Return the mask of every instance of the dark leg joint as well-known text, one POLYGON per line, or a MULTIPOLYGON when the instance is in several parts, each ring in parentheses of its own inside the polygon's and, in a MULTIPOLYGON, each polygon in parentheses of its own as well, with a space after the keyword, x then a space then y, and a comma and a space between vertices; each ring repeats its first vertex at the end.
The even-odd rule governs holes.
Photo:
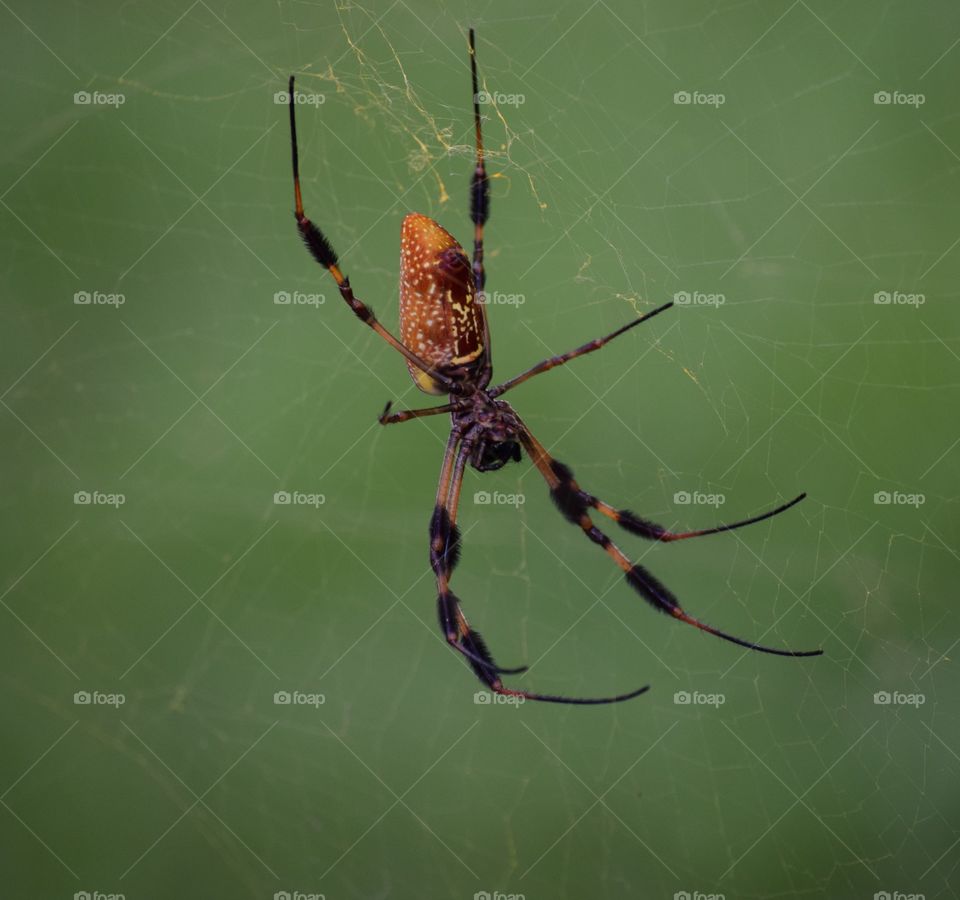
POLYGON ((452 595, 448 594, 442 594, 438 596, 438 614, 440 627, 446 638, 449 643, 455 644, 457 640, 457 627, 454 609, 455 604, 451 600, 452 595))
POLYGON ((376 318, 372 309, 353 295, 353 291, 348 278, 344 278, 343 282, 339 286, 340 293, 343 298, 357 317, 367 324, 372 324, 376 322, 376 318))
POLYGON ((474 173, 471 186, 471 218, 474 224, 482 225, 486 222, 489 215, 489 184, 485 169, 478 167, 474 173))
POLYGON ((429 531, 430 541, 430 558, 431 566, 435 574, 449 576, 459 561, 460 551, 460 532, 456 524, 451 522, 447 508, 437 505, 431 518, 429 531))
POLYGON ((590 526, 585 532, 588 538, 605 549, 611 544, 610 539, 601 531, 595 526, 590 526))
POLYGON ((559 510, 569 522, 579 525, 588 508, 588 498, 575 484, 572 471, 564 464, 556 460, 551 460, 550 466, 559 483, 551 489, 551 497, 559 510))
POLYGON ((666 529, 657 524, 641 518, 629 510, 617 510, 617 523, 628 532, 650 540, 670 540, 666 537, 668 533, 666 529))
POLYGON ((310 252, 317 261, 327 269, 337 265, 338 261, 337 255, 326 236, 304 215, 295 213, 299 231, 304 242, 310 252))
POLYGON ((680 605, 670 591, 649 572, 638 564, 634 564, 625 574, 627 582, 656 609, 671 615, 680 610, 680 605))

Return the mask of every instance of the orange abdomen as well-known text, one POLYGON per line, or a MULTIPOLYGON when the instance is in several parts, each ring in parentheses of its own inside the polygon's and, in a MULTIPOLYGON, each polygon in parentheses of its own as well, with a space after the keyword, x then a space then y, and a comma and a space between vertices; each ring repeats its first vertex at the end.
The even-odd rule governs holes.
MULTIPOLYGON (((483 307, 477 298, 471 264, 463 249, 453 236, 432 219, 416 213, 404 217, 401 233, 400 300, 401 340, 407 347, 435 369, 442 371, 472 366, 483 358, 485 325, 483 307)), ((443 390, 431 377, 408 361, 408 369, 418 387, 427 393, 442 394, 443 390)))

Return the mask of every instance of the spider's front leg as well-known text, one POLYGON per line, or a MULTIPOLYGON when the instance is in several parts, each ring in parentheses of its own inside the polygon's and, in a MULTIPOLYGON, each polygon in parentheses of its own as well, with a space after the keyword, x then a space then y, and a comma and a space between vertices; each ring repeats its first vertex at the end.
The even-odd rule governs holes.
POLYGON ((342 298, 357 317, 404 357, 411 364, 428 375, 441 387, 451 393, 457 394, 460 387, 436 370, 388 331, 377 319, 372 309, 355 295, 349 280, 340 269, 338 256, 328 238, 318 226, 307 217, 304 210, 299 173, 299 152, 296 125, 294 78, 291 74, 288 85, 288 98, 295 208, 294 213, 300 235, 306 247, 316 261, 328 271, 335 281, 342 298))

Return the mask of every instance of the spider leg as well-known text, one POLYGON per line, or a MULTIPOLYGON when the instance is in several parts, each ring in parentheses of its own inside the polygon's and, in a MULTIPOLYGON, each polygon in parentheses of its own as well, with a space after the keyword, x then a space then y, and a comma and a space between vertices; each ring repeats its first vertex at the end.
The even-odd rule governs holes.
MULTIPOLYGON (((489 216, 490 200, 489 183, 485 166, 484 151, 479 104, 480 99, 477 70, 474 28, 469 29, 469 53, 471 66, 473 111, 474 115, 476 155, 475 168, 471 179, 470 196, 470 209, 471 219, 474 225, 474 248, 472 266, 479 303, 485 303, 484 289, 485 285, 484 250, 484 226, 489 216)), ((480 380, 482 384, 488 383, 492 374, 492 356, 488 317, 483 315, 483 330, 484 365, 480 380)))
POLYGON ((682 532, 673 532, 654 522, 644 519, 627 509, 618 509, 583 490, 575 480, 572 471, 564 464, 550 457, 548 464, 563 486, 563 490, 576 495, 577 501, 581 501, 614 521, 623 528, 631 533, 650 540, 662 542, 670 542, 732 531, 773 517, 786 511, 806 498, 805 492, 773 509, 746 519, 705 529, 682 532))
POLYGON ((294 77, 290 75, 288 92, 295 202, 295 216, 300 234, 307 248, 318 263, 328 270, 338 285, 341 296, 357 317, 412 363, 429 375, 449 393, 461 393, 461 387, 446 376, 438 372, 408 348, 379 323, 372 309, 355 296, 349 280, 340 270, 337 255, 327 237, 304 213, 299 174, 299 159, 295 113, 294 77))
POLYGON ((459 558, 460 534, 455 522, 465 466, 473 447, 470 435, 460 443, 460 436, 454 431, 448 442, 441 473, 436 506, 430 525, 430 560, 437 579, 438 595, 438 615, 441 628, 448 643, 465 657, 480 681, 496 694, 537 701, 581 705, 595 705, 625 701, 648 691, 649 685, 625 694, 600 698, 571 698, 506 688, 500 679, 500 674, 516 674, 525 671, 527 667, 507 669, 498 666, 480 634, 471 628, 460 607, 459 600, 449 588, 450 576, 459 558))
POLYGON ((485 681, 487 676, 496 679, 497 673, 516 674, 525 671, 527 667, 503 668, 497 666, 479 634, 471 630, 459 606, 459 601, 449 588, 449 579, 459 560, 461 535, 455 521, 464 469, 472 448, 472 442, 463 441, 460 433, 453 430, 446 446, 439 482, 435 507, 430 523, 430 563, 437 579, 438 593, 438 612, 441 628, 448 643, 468 659, 475 672, 485 681))
POLYGON ((822 655, 823 650, 795 651, 768 647, 737 637, 705 624, 687 613, 673 594, 641 565, 632 563, 612 540, 593 523, 587 511, 591 505, 589 496, 580 490, 569 468, 553 458, 524 425, 520 440, 548 485, 554 503, 569 522, 579 525, 589 539, 603 548, 624 572, 627 582, 656 609, 710 634, 752 650, 782 656, 801 657, 822 655))
POLYGON ((380 425, 385 425, 403 422, 415 418, 439 414, 451 411, 452 407, 450 404, 428 408, 409 410, 405 410, 394 413, 390 413, 392 406, 392 401, 388 401, 378 419, 380 425))
POLYGON ((640 517, 626 509, 617 509, 592 496, 581 491, 572 477, 572 473, 561 463, 554 461, 553 465, 557 467, 559 476, 563 469, 569 477, 568 482, 576 490, 580 492, 588 504, 604 515, 618 523, 624 529, 646 539, 663 542, 670 542, 731 531, 769 519, 786 511, 801 501, 806 497, 806 493, 802 493, 788 502, 761 514, 742 520, 705 529, 683 532, 671 532, 660 525, 640 517))
POLYGON ((488 391, 489 396, 496 397, 502 394, 533 377, 570 361, 578 357, 598 350, 615 338, 673 306, 671 301, 645 314, 607 335, 589 342, 571 351, 544 360, 522 373, 488 391))

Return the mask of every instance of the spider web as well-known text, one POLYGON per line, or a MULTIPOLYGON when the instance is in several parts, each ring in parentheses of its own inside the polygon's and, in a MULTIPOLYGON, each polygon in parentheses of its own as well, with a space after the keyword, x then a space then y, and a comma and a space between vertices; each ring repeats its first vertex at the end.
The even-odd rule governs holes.
POLYGON ((203 1, 112 7, 86 3, 59 14, 6 5, 4 126, 5 496, 3 835, 11 895, 62 897, 77 892, 147 896, 497 897, 956 896, 959 730, 955 701, 958 446, 957 183, 960 131, 954 104, 960 18, 947 4, 651 4, 278 3, 257 8, 203 1), (291 217, 286 108, 273 97, 295 71, 306 211, 329 233, 357 292, 395 332, 399 221, 408 210, 432 215, 469 247, 467 188, 474 158, 465 28, 476 25, 493 201, 485 251, 496 374, 504 378, 675 298, 677 306, 595 354, 526 384, 509 397, 539 439, 598 497, 678 529, 751 516, 807 490, 808 498, 788 514, 737 533, 661 547, 603 527, 702 620, 770 646, 826 650, 816 661, 754 655, 656 615, 622 583, 621 573, 557 514, 529 460, 485 476, 467 472, 460 515, 465 552, 452 585, 502 665, 531 664, 511 685, 582 697, 653 686, 641 700, 596 710, 475 702, 476 681, 440 640, 425 540, 447 424, 439 417, 381 430, 380 404, 425 405, 396 355, 345 311, 330 281, 299 248, 291 217), (125 99, 75 104, 74 92, 125 99))

